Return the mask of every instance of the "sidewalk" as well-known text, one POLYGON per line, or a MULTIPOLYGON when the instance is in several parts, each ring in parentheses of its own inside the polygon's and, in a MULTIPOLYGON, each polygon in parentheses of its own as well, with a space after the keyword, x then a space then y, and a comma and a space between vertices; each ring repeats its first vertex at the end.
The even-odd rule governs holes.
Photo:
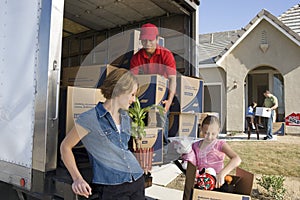
MULTIPOLYGON (((219 139, 223 139, 228 141, 267 141, 263 139, 266 135, 265 133, 260 133, 259 136, 259 140, 257 140, 257 136, 256 133, 252 133, 250 136, 250 139, 248 140, 248 134, 246 133, 240 133, 235 135, 229 136, 227 134, 221 133, 219 135, 219 139)), ((273 134, 273 139, 270 141, 276 141, 278 136, 273 134)))
POLYGON ((153 179, 151 187, 145 189, 145 193, 147 198, 147 200, 182 200, 183 195, 183 191, 169 188, 165 187, 179 175, 182 173, 175 164, 171 163, 168 164, 166 164, 159 166, 153 166, 152 171, 152 175, 153 179))

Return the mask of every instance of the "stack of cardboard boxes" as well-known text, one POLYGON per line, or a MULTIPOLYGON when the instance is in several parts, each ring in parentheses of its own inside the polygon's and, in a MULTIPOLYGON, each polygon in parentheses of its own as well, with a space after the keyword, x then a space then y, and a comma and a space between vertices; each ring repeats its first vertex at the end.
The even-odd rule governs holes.
POLYGON ((91 66, 73 67, 67 68, 63 68, 62 75, 62 83, 61 92, 62 100, 60 108, 60 119, 66 119, 60 121, 60 132, 66 134, 71 130, 74 124, 74 120, 78 117, 78 115, 96 106, 99 101, 104 103, 105 99, 102 94, 100 89, 97 89, 97 86, 102 83, 104 79, 112 70, 116 69, 116 67, 109 65, 93 65, 91 66))
POLYGON ((196 78, 180 75, 182 76, 177 76, 177 80, 176 93, 175 97, 174 97, 172 105, 170 109, 169 122, 169 137, 181 136, 198 137, 199 114, 203 112, 203 80, 196 78))
MULTIPOLYGON (((62 78, 63 90, 66 95, 66 121, 65 132, 67 133, 71 130, 78 115, 96 106, 99 101, 104 103, 105 99, 101 92, 101 90, 96 88, 101 85, 108 74, 117 67, 110 65, 95 65, 91 66, 73 67, 64 69, 62 78)), ((166 96, 167 80, 158 75, 139 75, 137 76, 139 83, 139 91, 138 95, 141 102, 141 106, 145 107, 149 105, 158 104, 166 96)), ((155 123, 155 126, 146 127, 146 135, 142 142, 143 147, 148 148, 153 147, 154 149, 152 164, 161 164, 163 161, 163 137, 162 128, 157 127, 155 123)))
MULTIPOLYGON (((162 76, 153 74, 143 75, 137 75, 138 82, 139 86, 137 95, 140 102, 141 107, 143 108, 154 105, 161 105, 162 100, 166 98, 168 90, 168 80, 162 76)), ((158 111, 157 109, 149 110, 148 117, 146 123, 147 124, 146 129, 146 136, 142 139, 142 143, 145 148, 149 148, 153 147, 154 151, 152 163, 154 165, 163 163, 163 129, 159 122, 160 122, 157 115, 158 111), (154 145, 151 141, 154 136, 155 138, 155 142, 154 145), (154 131, 157 134, 153 134, 154 131)))

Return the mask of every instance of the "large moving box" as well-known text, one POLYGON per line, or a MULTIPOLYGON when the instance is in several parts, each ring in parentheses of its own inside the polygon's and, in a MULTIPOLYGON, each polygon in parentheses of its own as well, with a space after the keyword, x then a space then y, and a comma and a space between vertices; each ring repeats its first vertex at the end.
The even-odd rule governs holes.
POLYGON ((162 76, 153 74, 149 74, 151 75, 138 75, 136 76, 138 80, 139 87, 137 95, 139 99, 142 108, 153 105, 153 104, 158 105, 160 105, 162 101, 166 99, 167 98, 168 90, 167 91, 168 85, 168 79, 162 76))
POLYGON ((192 137, 196 138, 198 134, 198 118, 196 114, 192 113, 170 113, 169 118, 169 131, 168 135, 169 137, 184 136, 192 137))
POLYGON ((271 114, 271 110, 270 112, 269 108, 263 107, 256 107, 255 116, 259 116, 263 117, 270 118, 271 114))
POLYGON ((145 128, 146 134, 146 136, 142 138, 141 144, 141 148, 153 148, 154 153, 153 151, 152 165, 161 164, 163 163, 163 135, 162 128, 151 128, 147 127, 145 128))
POLYGON ((67 108, 66 113, 67 111, 66 120, 66 133, 67 133, 71 130, 74 125, 74 122, 78 115, 96 106, 99 101, 104 103, 105 99, 102 94, 100 89, 89 88, 85 88, 75 87, 69 86, 67 90, 67 108))
POLYGON ((203 110, 203 91, 204 93, 203 84, 203 80, 196 78, 185 76, 178 76, 177 79, 177 83, 176 92, 171 108, 170 106, 170 111, 173 112, 194 112, 201 113, 203 110))
POLYGON ((84 87, 95 88, 101 85, 106 77, 112 70, 116 69, 117 68, 111 65, 92 65, 90 66, 80 66, 63 68, 62 83, 63 86, 71 86, 84 87))
MULTIPOLYGON (((136 52, 143 47, 139 38, 140 34, 140 30, 127 30, 123 32, 115 35, 113 36, 115 37, 111 37, 107 40, 109 44, 107 49, 108 50, 103 52, 108 54, 108 63, 112 64, 112 65, 120 67, 129 69, 130 65, 130 61, 132 57, 136 52)), ((163 47, 165 42, 163 37, 158 37, 158 44, 163 47)))
POLYGON ((251 173, 240 168, 236 168, 236 174, 233 178, 232 187, 233 192, 232 193, 222 192, 216 191, 202 190, 195 188, 194 189, 195 181, 196 167, 190 163, 188 163, 188 168, 187 166, 185 185, 184 191, 183 200, 190 200, 192 196, 192 200, 247 200, 251 200, 250 194, 251 194, 254 177, 254 174, 251 173))

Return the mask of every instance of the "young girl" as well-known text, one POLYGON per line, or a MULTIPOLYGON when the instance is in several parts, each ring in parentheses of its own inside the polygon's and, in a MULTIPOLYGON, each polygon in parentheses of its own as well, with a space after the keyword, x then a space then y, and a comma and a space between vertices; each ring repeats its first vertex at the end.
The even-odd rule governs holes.
POLYGON ((254 100, 249 107, 248 107, 246 115, 247 116, 245 117, 250 119, 251 127, 254 131, 256 129, 254 123, 255 113, 254 109, 256 108, 257 104, 254 100))
POLYGON ((240 157, 236 154, 224 140, 217 139, 218 135, 220 131, 220 123, 217 117, 213 116, 207 116, 202 123, 202 130, 204 135, 204 139, 193 143, 192 146, 192 150, 188 153, 183 155, 182 157, 184 161, 188 161, 195 165, 200 171, 204 168, 212 168, 217 172, 216 179, 216 188, 220 188, 224 184, 224 180, 225 176, 229 173, 235 168, 240 165, 241 161, 240 157), (224 168, 224 161, 225 155, 231 159, 224 168))

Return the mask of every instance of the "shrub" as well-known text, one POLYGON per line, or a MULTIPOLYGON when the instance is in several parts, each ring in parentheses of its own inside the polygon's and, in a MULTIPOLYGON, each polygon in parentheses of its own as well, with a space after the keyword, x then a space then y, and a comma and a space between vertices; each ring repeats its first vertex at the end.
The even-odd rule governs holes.
POLYGON ((257 180, 257 184, 264 188, 266 191, 266 195, 275 199, 276 200, 281 200, 283 199, 286 192, 286 189, 285 189, 283 184, 285 179, 281 174, 281 176, 269 175, 263 175, 261 176, 263 177, 255 179, 257 180))

